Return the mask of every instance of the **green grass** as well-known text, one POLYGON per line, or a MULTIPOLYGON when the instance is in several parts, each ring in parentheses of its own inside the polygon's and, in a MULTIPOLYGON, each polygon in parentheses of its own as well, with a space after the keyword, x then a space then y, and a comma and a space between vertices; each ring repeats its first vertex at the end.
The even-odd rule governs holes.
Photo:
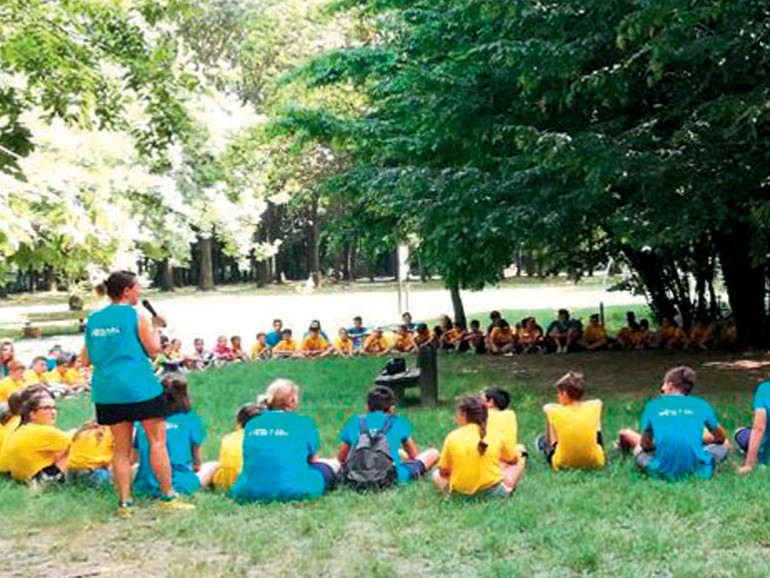
MULTIPOLYGON (((194 498, 199 508, 193 513, 158 513, 143 507, 132 521, 116 520, 112 491, 57 489, 36 495, 9 481, 0 482, 0 544, 13 546, 0 563, 0 574, 13 570, 29 576, 38 564, 48 563, 67 576, 96 568, 105 575, 124 575, 136 570, 169 576, 309 575, 314 576, 570 576, 766 576, 770 570, 770 512, 763 497, 770 493, 770 475, 763 467, 747 480, 734 474, 738 460, 734 455, 712 481, 661 482, 647 479, 628 462, 615 458, 604 471, 553 473, 534 455, 514 497, 507 501, 473 502, 441 499, 426 480, 367 497, 340 490, 308 503, 239 506, 224 496, 205 491, 194 498)), ((441 361, 441 406, 435 409, 421 408, 410 398, 401 410, 414 424, 417 444, 438 446, 454 425, 454 402, 463 395, 477 393, 492 383, 511 390, 520 424, 520 441, 529 445, 543 427, 542 404, 554 398, 553 381, 569 369, 585 371, 591 394, 605 399, 604 426, 606 439, 611 440, 619 428, 637 425, 642 405, 655 392, 666 368, 686 361, 700 371, 698 392, 714 403, 723 422, 730 429, 750 422, 749 397, 758 375, 705 367, 704 362, 726 359, 718 354, 693 355, 665 352, 614 352, 491 359, 472 356, 444 356, 441 361)), ((208 427, 209 441, 204 447, 205 459, 216 459, 220 435, 231 430, 236 410, 278 376, 292 378, 302 387, 303 409, 318 423, 325 455, 336 451, 338 432, 348 414, 362 409, 366 392, 383 360, 278 361, 231 367, 191 376, 193 400, 208 427)), ((60 427, 75 427, 93 412, 87 399, 61 402, 60 427)))

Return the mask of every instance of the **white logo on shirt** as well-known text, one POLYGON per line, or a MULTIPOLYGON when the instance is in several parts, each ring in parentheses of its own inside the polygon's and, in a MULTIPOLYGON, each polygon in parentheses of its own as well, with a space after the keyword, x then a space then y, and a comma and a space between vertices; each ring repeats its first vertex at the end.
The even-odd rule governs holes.
POLYGON ((119 327, 109 327, 107 328, 94 328, 91 332, 91 337, 105 337, 113 335, 120 335, 121 332, 119 327))
POLYGON ((284 437, 290 435, 285 430, 278 428, 280 429, 254 429, 250 435, 262 437, 284 437))

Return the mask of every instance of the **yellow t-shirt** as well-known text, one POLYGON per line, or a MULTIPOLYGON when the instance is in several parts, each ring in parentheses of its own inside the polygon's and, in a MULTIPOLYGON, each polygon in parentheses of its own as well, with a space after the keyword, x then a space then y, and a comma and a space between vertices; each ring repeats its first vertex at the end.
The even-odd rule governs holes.
POLYGON ((268 349, 267 345, 258 342, 251 348, 251 359, 255 359, 259 358, 266 349, 268 349))
POLYGON ((556 434, 557 444, 551 463, 554 469, 567 468, 599 468, 605 465, 605 457, 603 449, 599 444, 597 435, 601 428, 601 419, 602 403, 599 399, 567 405, 555 404, 546 404, 544 410, 556 434))
POLYGON ((348 338, 344 341, 339 337, 337 337, 334 342, 334 349, 338 351, 345 352, 349 352, 353 351, 353 343, 352 339, 348 338))
POLYGON ((101 430, 93 429, 87 430, 74 437, 70 445, 67 464, 70 470, 84 470, 109 467, 112 461, 114 441, 110 429, 106 428, 101 430))
POLYGON ((21 420, 21 416, 15 415, 17 416, 12 416, 6 424, 0 426, 0 455, 2 455, 2 449, 5 440, 9 434, 17 429, 20 424, 21 420))
POLYGON ((584 340, 590 344, 592 344, 603 340, 607 338, 606 332, 603 326, 599 325, 592 325, 590 324, 584 328, 583 336, 584 340))
POLYGON ((515 453, 518 443, 518 431, 517 416, 513 410, 509 409, 501 411, 495 408, 489 408, 487 427, 488 431, 497 431, 501 436, 504 443, 510 446, 515 453))
POLYGON ((0 402, 7 402, 11 394, 18 390, 19 390, 26 386, 24 381, 18 382, 14 380, 10 375, 0 380, 0 402))
POLYGON ((8 448, 8 442, 18 429, 21 421, 21 416, 13 416, 9 422, 2 427, 2 442, 0 445, 0 473, 10 473, 10 465, 7 448, 8 448))
POLYGON ((282 351, 293 352, 297 350, 297 346, 293 339, 287 340, 281 340, 273 349, 273 351, 282 351))
POLYGON ((3 447, 7 449, 7 457, 9 461, 10 473, 16 481, 26 482, 43 469, 54 464, 57 457, 66 450, 70 442, 70 436, 53 426, 29 423, 18 428, 11 437, 7 439, 3 447))
POLYGON ((363 348, 366 353, 376 353, 383 352, 387 350, 387 342, 384 336, 379 338, 374 335, 370 335, 366 340, 363 348))
POLYGON ((443 336, 446 342, 451 343, 457 343, 460 339, 462 335, 457 329, 453 328, 444 332, 443 336))
POLYGON ((306 351, 317 351, 324 350, 328 348, 328 342, 319 334, 315 335, 309 334, 304 339, 302 343, 302 349, 306 351))
POLYGON ((502 481, 503 476, 499 461, 502 460, 513 462, 517 457, 509 445, 503 442, 498 431, 488 431, 485 440, 488 446, 483 456, 478 452, 479 428, 476 424, 469 424, 451 432, 444 441, 439 462, 439 468, 450 470, 449 486, 451 491, 469 495, 478 493, 494 486, 502 481))
POLYGON ((414 349, 415 345, 414 338, 413 340, 412 336, 407 334, 408 335, 396 335, 394 343, 394 349, 401 352, 405 352, 409 350, 414 349))
POLYGON ((490 335, 490 339, 492 343, 498 346, 505 345, 514 341, 515 335, 511 329, 504 330, 499 327, 494 327, 490 335))
POLYGON ((47 384, 46 375, 48 374, 44 373, 42 375, 38 374, 33 370, 29 369, 24 372, 24 385, 27 386, 39 384, 47 384))
POLYGON ((238 430, 224 436, 222 440, 219 456, 219 466, 213 478, 213 484, 216 490, 228 491, 237 479, 242 469, 243 461, 242 449, 244 436, 243 430, 238 430))
POLYGON ((82 384, 83 378, 81 374, 74 368, 68 368, 63 375, 57 368, 44 374, 45 382, 51 384, 64 384, 70 386, 74 386, 82 384))

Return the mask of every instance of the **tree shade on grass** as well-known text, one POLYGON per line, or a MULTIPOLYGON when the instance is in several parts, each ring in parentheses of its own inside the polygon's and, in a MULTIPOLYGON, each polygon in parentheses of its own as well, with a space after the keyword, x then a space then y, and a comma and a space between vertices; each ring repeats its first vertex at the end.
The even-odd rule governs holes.
MULTIPOLYGON (((637 576, 656 575, 765 576, 770 569, 765 549, 769 537, 770 518, 762 498, 770 489, 770 475, 765 467, 746 479, 734 474, 735 456, 712 481, 665 483, 646 479, 628 462, 613 457, 606 471, 553 473, 533 454, 520 487, 509 501, 477 502, 441 499, 426 480, 374 496, 339 491, 309 503, 238 506, 226 497, 207 492, 196 496, 196 511, 173 516, 141 508, 131 522, 117 520, 112 493, 62 488, 36 495, 10 481, 0 480, 0 542, 9 545, 0 564, 0 571, 25 569, 30 576, 46 566, 68 576, 67 569, 123 572, 151 568, 157 576, 261 575, 418 576, 501 576, 562 575, 637 576)), ((443 406, 431 411, 408 402, 401 410, 414 424, 419 446, 438 445, 454 425, 454 401, 496 383, 510 389, 519 418, 521 441, 529 445, 544 426, 541 404, 554 398, 553 380, 572 368, 587 373, 588 395, 605 399, 604 430, 608 442, 622 426, 636 426, 644 403, 656 390, 666 368, 688 362, 701 373, 697 390, 716 406, 720 418, 730 430, 750 420, 749 396, 757 375, 711 369, 703 363, 725 358, 714 354, 689 355, 666 352, 621 352, 613 353, 496 359, 445 355, 441 360, 443 406)), ((210 431, 203 458, 216 459, 220 435, 231 430, 237 408, 278 377, 289 377, 301 384, 304 409, 318 422, 324 455, 337 448, 339 430, 348 414, 362 409, 365 394, 383 361, 326 359, 317 361, 286 361, 234 366, 191 376, 192 398, 210 431)), ((92 406, 84 401, 61 401, 60 426, 73 428, 92 413, 92 406)))

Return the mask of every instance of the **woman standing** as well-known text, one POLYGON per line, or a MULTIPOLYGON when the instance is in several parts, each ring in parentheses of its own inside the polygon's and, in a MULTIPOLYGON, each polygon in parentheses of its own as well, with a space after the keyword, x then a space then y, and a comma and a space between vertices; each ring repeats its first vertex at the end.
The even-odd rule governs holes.
POLYGON ((149 442, 151 465, 161 489, 161 507, 171 509, 186 509, 194 506, 176 501, 171 479, 171 471, 166 443, 165 405, 162 386, 153 372, 149 356, 154 356, 160 351, 160 336, 157 328, 165 326, 165 319, 155 315, 151 321, 139 316, 135 308, 142 293, 142 288, 135 274, 127 271, 111 273, 104 285, 111 304, 89 315, 86 328, 86 343, 82 354, 84 365, 93 362, 92 399, 96 406, 97 423, 110 427, 114 441, 113 472, 120 499, 120 514, 125 517, 132 514, 131 484, 132 480, 131 455, 134 422, 140 422, 149 442))

